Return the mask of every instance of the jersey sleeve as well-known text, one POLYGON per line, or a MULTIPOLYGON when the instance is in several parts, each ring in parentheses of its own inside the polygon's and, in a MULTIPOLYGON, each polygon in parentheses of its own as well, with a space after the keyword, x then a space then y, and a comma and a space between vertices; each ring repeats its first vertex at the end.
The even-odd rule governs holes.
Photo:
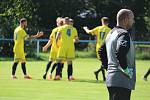
POLYGON ((124 69, 128 68, 127 67, 127 57, 126 59, 127 55, 128 51, 129 51, 130 45, 130 38, 128 33, 122 33, 121 37, 120 35, 117 41, 117 48, 116 49, 117 53, 116 51, 117 58, 121 67, 124 69))
POLYGON ((97 27, 93 29, 88 32, 93 35, 97 35, 98 33, 99 27, 97 27))
POLYGON ((78 33, 76 28, 74 28, 74 37, 77 38, 78 38, 78 33))
POLYGON ((24 30, 20 30, 21 35, 24 39, 25 38, 29 36, 24 30))

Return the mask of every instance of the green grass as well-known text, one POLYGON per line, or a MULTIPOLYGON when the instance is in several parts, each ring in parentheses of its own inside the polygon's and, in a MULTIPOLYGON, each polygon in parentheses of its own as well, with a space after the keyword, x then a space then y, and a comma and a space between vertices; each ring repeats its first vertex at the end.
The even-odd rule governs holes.
MULTIPOLYGON (((16 75, 18 76, 18 80, 12 80, 10 76, 11 76, 11 67, 13 63, 13 61, 1 61, 0 64, 0 100, 108 100, 108 96, 107 89, 104 82, 103 84, 102 79, 101 72, 99 76, 100 81, 96 82, 93 73, 93 71, 97 69, 99 64, 99 61, 93 58, 81 58, 83 59, 78 59, 74 60, 74 76, 78 79, 74 81, 67 81, 66 64, 63 71, 63 79, 60 81, 46 80, 42 80, 42 75, 45 69, 45 65, 48 63, 45 61, 28 61, 27 63, 27 67, 28 73, 34 78, 31 80, 24 80, 23 77, 20 64, 19 66, 18 66, 16 75)), ((139 60, 137 62, 137 79, 136 88, 132 93, 132 95, 131 100, 150 100, 150 80, 146 81, 148 82, 143 81, 141 77, 143 76, 143 75, 147 70, 148 69, 150 60, 145 61, 139 60)))

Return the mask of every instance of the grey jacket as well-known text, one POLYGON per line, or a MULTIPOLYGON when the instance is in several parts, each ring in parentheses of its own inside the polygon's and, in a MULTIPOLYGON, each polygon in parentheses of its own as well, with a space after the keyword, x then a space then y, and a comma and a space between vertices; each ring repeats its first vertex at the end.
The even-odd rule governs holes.
MULTIPOLYGON (((131 90, 135 88, 136 77, 135 60, 135 51, 134 47, 133 42, 127 30, 124 29, 120 27, 114 27, 108 35, 107 35, 105 43, 102 47, 103 48, 105 47, 106 49, 101 49, 102 51, 102 55, 106 55, 107 58, 107 59, 108 60, 104 60, 105 61, 107 61, 108 66, 107 70, 106 83, 107 87, 121 87, 126 88, 131 90), (133 73, 133 77, 131 79, 125 75, 124 74, 120 69, 118 69, 119 66, 123 68, 124 69, 128 67, 133 73), (103 53, 103 50, 106 50, 107 55, 103 53)), ((106 58, 101 58, 104 59, 106 59, 106 58)), ((102 61, 103 62, 103 60, 102 61)))

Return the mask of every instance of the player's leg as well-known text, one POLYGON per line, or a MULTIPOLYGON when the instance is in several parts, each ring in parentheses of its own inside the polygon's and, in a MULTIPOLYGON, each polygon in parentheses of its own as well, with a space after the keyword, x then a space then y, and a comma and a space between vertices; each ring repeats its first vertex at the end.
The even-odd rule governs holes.
POLYGON ((147 78, 150 73, 150 67, 147 72, 145 74, 143 78, 146 82, 147 80, 147 78))
POLYGON ((52 63, 52 61, 49 61, 46 66, 45 72, 43 76, 43 79, 46 79, 46 76, 50 67, 52 63))
POLYGON ((63 62, 60 70, 60 76, 62 79, 62 72, 64 65, 64 64, 63 62))
POLYGON ((63 64, 61 62, 63 61, 59 60, 57 64, 56 70, 56 74, 54 80, 60 80, 62 78, 60 76, 61 68, 63 64))
POLYGON ((68 70, 67 68, 68 76, 68 80, 75 80, 75 78, 73 76, 73 62, 72 61, 75 57, 75 49, 73 45, 72 47, 70 47, 67 51, 67 58, 68 70))
MULTIPOLYGON (((101 65, 97 71, 94 71, 94 74, 97 81, 98 79, 98 75, 101 70, 102 72, 102 68, 101 65)), ((98 60, 100 58, 98 53, 99 47, 100 46, 96 46, 96 53, 98 60)))
POLYGON ((75 78, 73 76, 73 67, 72 60, 69 60, 67 61, 68 67, 67 71, 68 75, 68 80, 70 81, 71 80, 75 80, 75 78))
POLYGON ((52 74, 57 65, 57 63, 54 63, 51 70, 49 76, 48 74, 48 79, 52 79, 52 74))
POLYGON ((103 81, 107 80, 106 79, 105 74, 105 70, 106 69, 102 68, 102 71, 103 81))
POLYGON ((21 58, 20 56, 21 67, 24 75, 24 79, 31 79, 31 78, 28 74, 27 76, 26 65, 25 53, 24 52, 20 54, 21 58))
POLYGON ((13 79, 17 79, 16 75, 15 77, 16 70, 18 63, 19 62, 14 62, 12 68, 12 77, 13 79))
POLYGON ((57 61, 56 74, 54 80, 60 80, 61 79, 60 75, 61 71, 61 69, 63 65, 62 60, 63 62, 66 58, 66 48, 61 46, 58 50, 57 55, 57 61))
POLYGON ((52 74, 57 65, 57 63, 54 63, 51 70, 50 74, 52 74))
POLYGON ((19 52, 14 52, 14 62, 12 68, 12 77, 13 79, 17 79, 17 77, 15 75, 17 67, 17 66, 19 62, 22 57, 21 54, 23 53, 19 52))
POLYGON ((54 60, 52 61, 56 61, 55 62, 52 67, 52 68, 48 77, 48 79, 52 79, 52 74, 57 65, 57 61, 56 63, 58 49, 54 48, 51 48, 50 57, 49 59, 54 60))
POLYGON ((26 67, 26 63, 27 62, 23 61, 21 62, 21 66, 24 76, 25 79, 33 79, 28 75, 27 74, 26 67))
POLYGON ((94 71, 94 73, 96 80, 98 80, 98 76, 99 72, 103 69, 101 67, 96 71, 94 71))

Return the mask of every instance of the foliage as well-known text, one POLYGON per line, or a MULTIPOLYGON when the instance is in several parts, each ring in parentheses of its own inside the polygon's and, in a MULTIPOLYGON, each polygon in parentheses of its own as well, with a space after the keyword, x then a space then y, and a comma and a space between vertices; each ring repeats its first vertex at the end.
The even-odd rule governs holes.
MULTIPOLYGON (((131 32, 134 38, 134 40, 139 41, 149 41, 150 39, 150 33, 149 35, 150 29, 150 4, 149 0, 1 0, 0 5, 0 38, 13 38, 13 31, 15 28, 19 23, 19 19, 25 16, 28 20, 28 34, 32 34, 40 30, 44 31, 45 34, 43 38, 48 38, 52 29, 57 26, 56 25, 56 18, 59 16, 65 17, 66 16, 73 18, 75 23, 74 24, 78 31, 80 40, 81 39, 94 39, 94 37, 86 34, 82 28, 83 26, 87 26, 91 29, 99 25, 101 25, 100 20, 100 18, 104 16, 108 16, 110 20, 110 25, 109 25, 112 29, 116 24, 116 13, 122 8, 128 8, 132 10, 134 12, 135 16, 135 25, 133 29, 131 32)), ((86 43, 80 43, 75 46, 79 49, 84 49, 89 45, 86 43)))

